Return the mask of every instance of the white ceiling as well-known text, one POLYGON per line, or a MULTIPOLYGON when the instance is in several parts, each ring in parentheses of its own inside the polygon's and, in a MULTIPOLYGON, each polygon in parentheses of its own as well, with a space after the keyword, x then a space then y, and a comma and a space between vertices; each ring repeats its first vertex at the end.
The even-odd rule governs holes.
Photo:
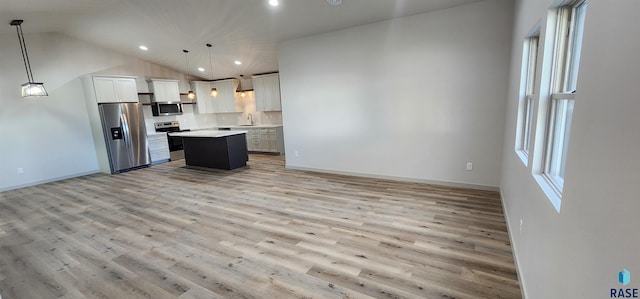
POLYGON ((238 77, 241 73, 248 75, 277 70, 277 45, 282 41, 381 21, 403 16, 418 14, 452 7, 483 0, 344 0, 341 6, 331 6, 324 0, 280 0, 280 6, 274 7, 267 4, 268 0, 0 0, 0 19, 7 26, 0 26, 0 34, 15 32, 15 27, 8 25, 12 19, 24 19, 23 28, 24 33, 41 32, 58 32, 183 72, 185 68, 185 59, 181 49, 189 49, 190 74, 210 79, 210 72, 207 43, 213 44, 214 78, 238 77), (145 52, 137 48, 143 44, 150 49, 145 52), (233 60, 241 60, 243 64, 239 67, 233 64, 233 60), (199 73, 196 67, 205 67, 206 73, 199 73))

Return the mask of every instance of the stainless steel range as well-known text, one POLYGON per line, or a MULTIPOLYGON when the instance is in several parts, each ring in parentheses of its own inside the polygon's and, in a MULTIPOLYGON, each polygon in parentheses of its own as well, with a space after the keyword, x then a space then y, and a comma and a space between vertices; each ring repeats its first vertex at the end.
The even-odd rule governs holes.
MULTIPOLYGON (((170 154, 170 160, 184 159, 184 153, 183 146, 182 137, 168 136, 168 143, 170 154)), ((171 121, 169 122, 157 122, 154 124, 156 132, 179 132, 190 131, 189 129, 183 130, 180 129, 179 121, 171 121)))

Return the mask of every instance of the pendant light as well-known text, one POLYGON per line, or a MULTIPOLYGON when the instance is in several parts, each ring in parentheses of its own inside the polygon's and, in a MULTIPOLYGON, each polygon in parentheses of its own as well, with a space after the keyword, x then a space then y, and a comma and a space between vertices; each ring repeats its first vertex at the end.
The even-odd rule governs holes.
MULTIPOLYGON (((210 44, 206 44, 206 45, 209 49, 210 70, 211 74, 211 79, 213 82, 213 66, 212 62, 211 49, 212 45, 210 44)), ((211 97, 216 97, 218 96, 218 92, 216 88, 214 87, 212 87, 210 93, 211 97)))
POLYGON ((24 64, 27 75, 28 82, 21 85, 21 97, 32 97, 49 96, 45 88, 43 83, 38 83, 34 80, 27 51, 21 26, 24 20, 12 20, 10 25, 15 26, 17 31, 18 36, 24 64))
MULTIPOLYGON (((186 69, 186 73, 187 77, 191 75, 189 75, 189 70, 188 59, 187 55, 189 51, 187 50, 183 50, 183 51, 185 54, 186 69)), ((196 95, 195 94, 192 90, 189 90, 187 94, 188 99, 192 100, 195 99, 196 95)))

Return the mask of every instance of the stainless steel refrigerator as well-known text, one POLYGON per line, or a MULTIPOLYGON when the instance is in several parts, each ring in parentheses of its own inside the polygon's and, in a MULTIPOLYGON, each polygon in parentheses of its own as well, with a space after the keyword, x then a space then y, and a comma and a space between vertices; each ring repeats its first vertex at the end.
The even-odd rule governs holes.
POLYGON ((137 168, 148 166, 151 162, 142 106, 140 103, 103 103, 98 105, 100 115, 108 154, 111 173, 118 173, 137 168))

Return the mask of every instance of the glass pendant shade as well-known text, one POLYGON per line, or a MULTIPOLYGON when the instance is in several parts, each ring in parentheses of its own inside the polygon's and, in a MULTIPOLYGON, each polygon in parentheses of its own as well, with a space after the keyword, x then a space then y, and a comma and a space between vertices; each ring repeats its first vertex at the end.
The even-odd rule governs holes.
POLYGON ((31 68, 30 61, 28 55, 23 33, 21 26, 24 20, 12 20, 10 25, 16 27, 18 37, 21 51, 26 72, 27 76, 28 82, 21 85, 21 97, 32 97, 49 96, 45 88, 43 83, 37 83, 33 78, 33 74, 31 68))
POLYGON ((28 82, 21 85, 21 96, 24 97, 33 97, 48 96, 48 94, 43 84, 43 83, 28 82))
MULTIPOLYGON (((214 77, 213 76, 213 66, 211 52, 212 44, 207 43, 206 45, 208 48, 210 64, 211 77, 211 81, 213 81, 214 77)), ((213 87, 212 87, 210 91, 210 96, 215 98, 216 97, 218 96, 218 92, 217 88, 213 87)))
MULTIPOLYGON (((189 51, 185 49, 184 51, 183 49, 183 53, 185 53, 185 63, 186 65, 185 72, 188 78, 189 74, 189 66, 188 61, 187 54, 189 51)), ((195 99, 196 98, 196 94, 191 90, 190 89, 187 93, 187 98, 191 100, 195 99)))

